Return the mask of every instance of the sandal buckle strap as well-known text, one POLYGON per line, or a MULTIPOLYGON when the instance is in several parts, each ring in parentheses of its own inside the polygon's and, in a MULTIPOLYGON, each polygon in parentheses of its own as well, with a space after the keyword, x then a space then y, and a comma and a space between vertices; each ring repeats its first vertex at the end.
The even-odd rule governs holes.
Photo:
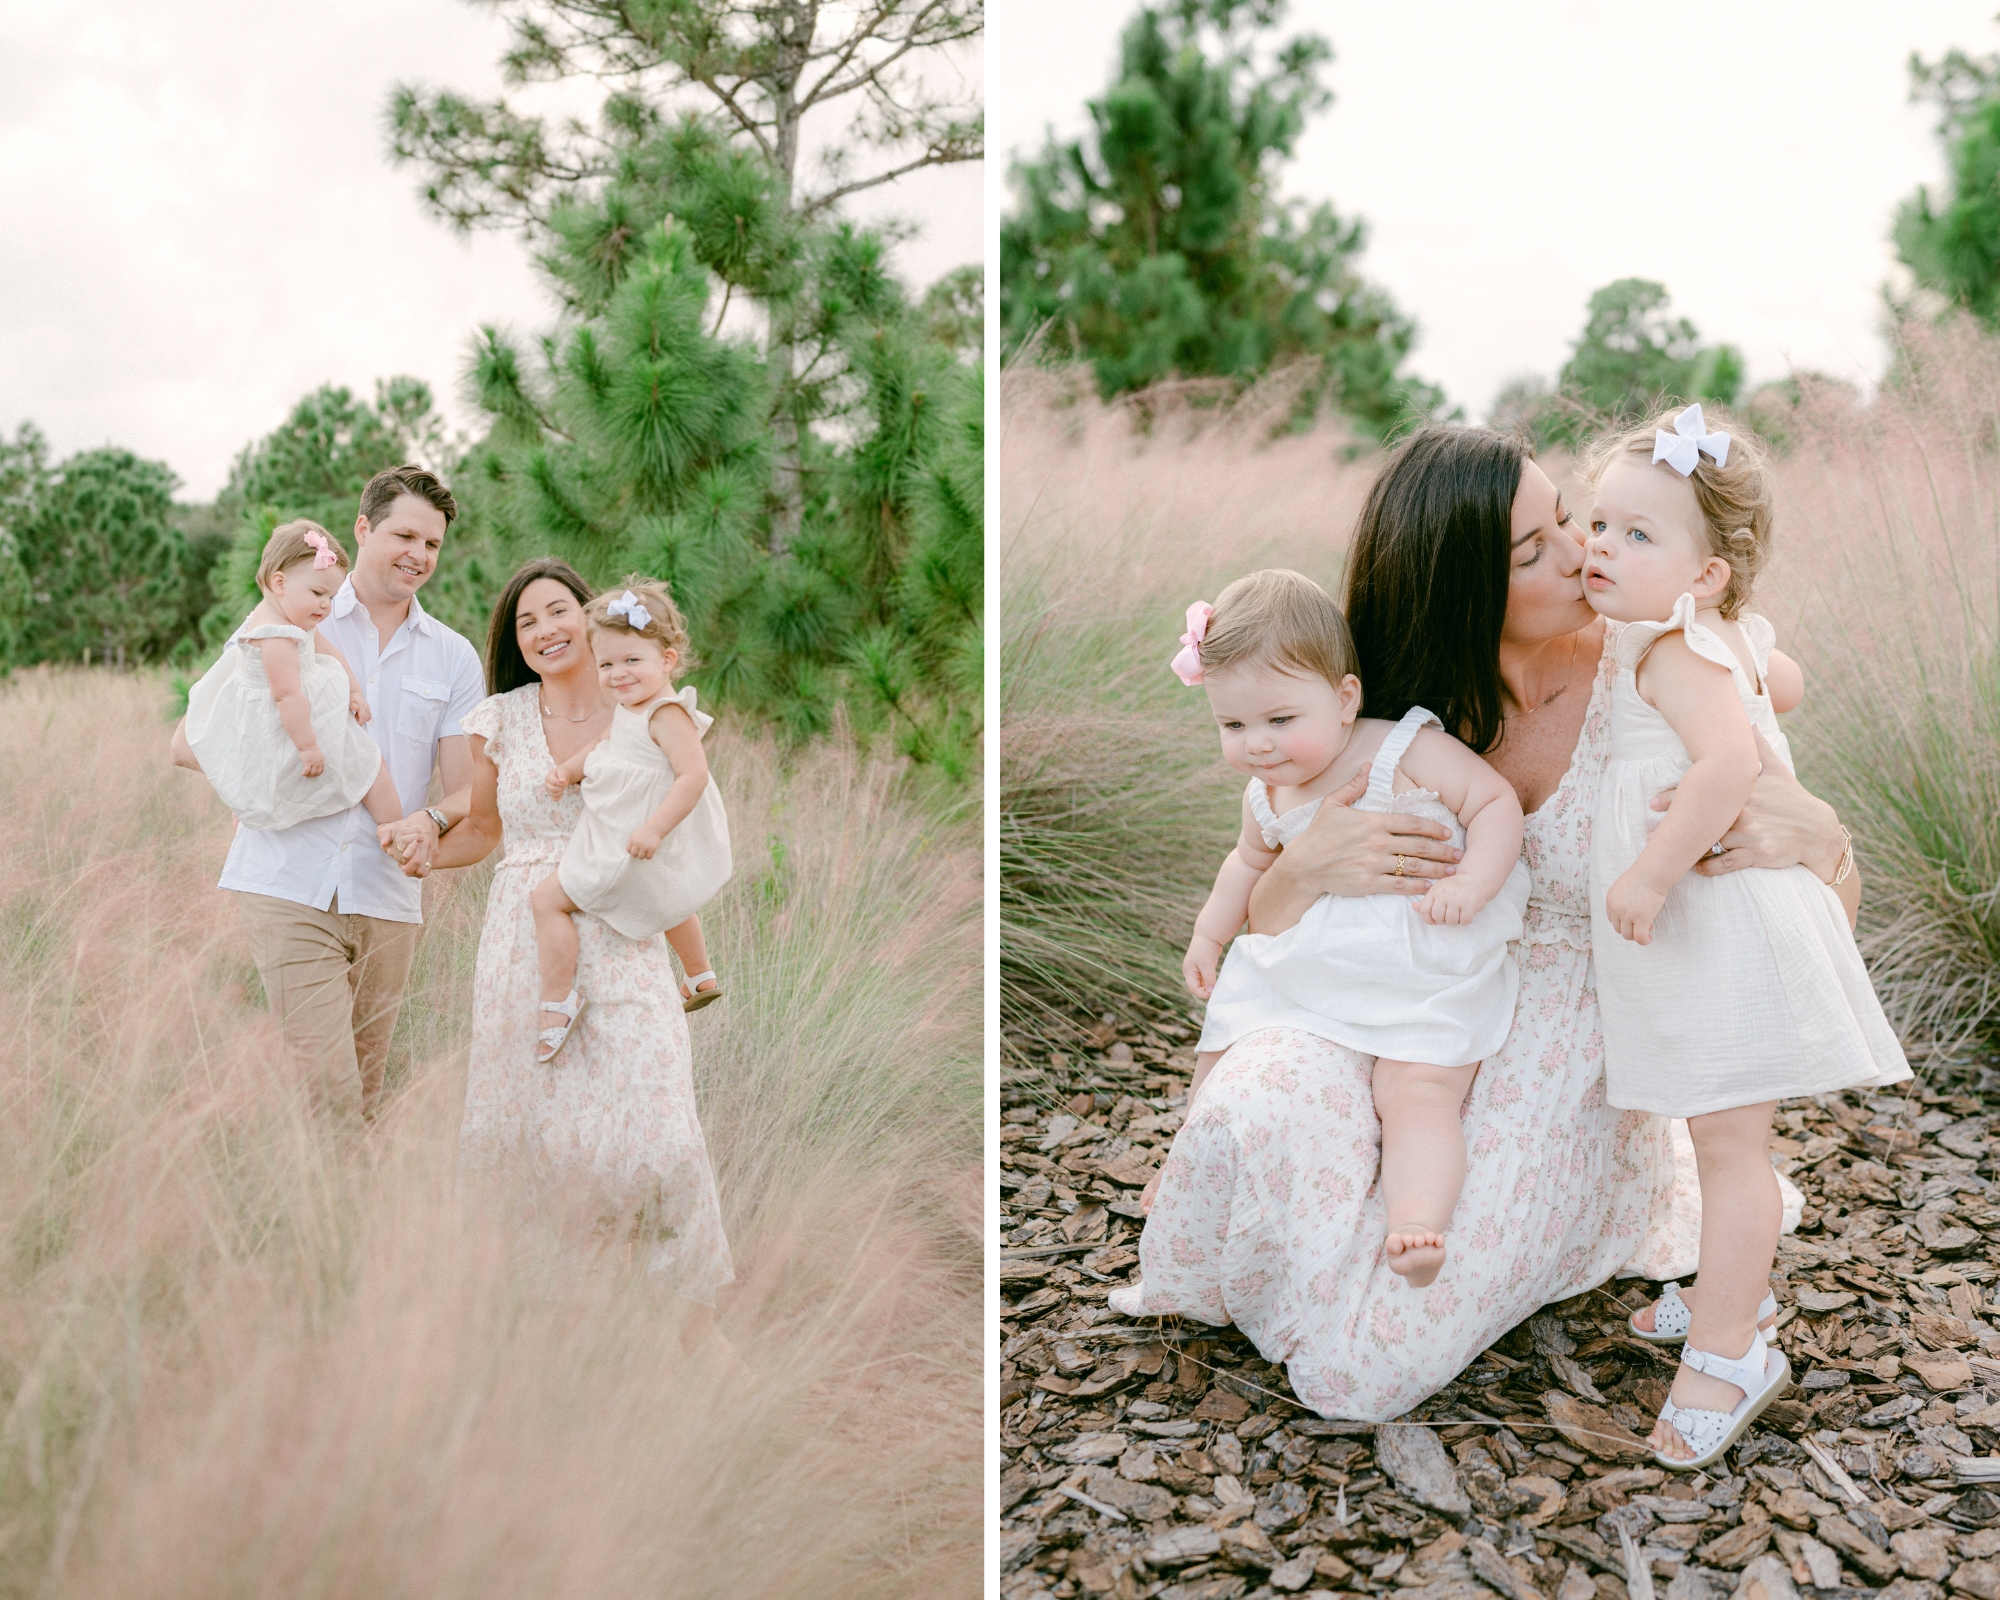
POLYGON ((1756 1329, 1746 1354, 1739 1358, 1731 1358, 1689 1346, 1683 1348, 1682 1360, 1689 1367, 1751 1393, 1762 1387, 1766 1368, 1766 1342, 1762 1329, 1756 1329))

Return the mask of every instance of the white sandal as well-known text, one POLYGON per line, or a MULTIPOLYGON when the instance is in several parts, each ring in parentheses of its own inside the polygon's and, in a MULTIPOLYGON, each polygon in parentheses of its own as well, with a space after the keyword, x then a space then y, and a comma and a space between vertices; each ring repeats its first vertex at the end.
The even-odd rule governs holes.
POLYGON ((1782 1352, 1769 1345, 1762 1330, 1757 1329, 1743 1358, 1729 1358, 1690 1347, 1683 1349, 1682 1360, 1689 1367, 1742 1389, 1745 1397, 1729 1412, 1678 1406, 1669 1397, 1662 1405, 1659 1420, 1670 1425, 1695 1452, 1690 1459, 1678 1460, 1656 1449, 1654 1459, 1662 1466, 1677 1471, 1694 1471, 1715 1463, 1790 1382, 1789 1366, 1782 1352))
POLYGON ((549 1064, 574 1032, 586 1004, 573 987, 563 1002, 539 1002, 539 1010, 556 1012, 565 1016, 567 1020, 562 1027, 543 1029, 538 1032, 537 1064, 549 1064))
POLYGON ((688 975, 683 982, 684 1012, 694 1012, 722 998, 722 990, 715 971, 711 969, 700 973, 688 975), (717 986, 704 992, 699 989, 700 982, 714 979, 717 986))
MULTIPOLYGON (((1678 1281, 1669 1281, 1654 1306, 1655 1326, 1650 1330, 1638 1327, 1635 1312, 1628 1320, 1628 1329, 1634 1337, 1654 1344, 1674 1344, 1684 1342, 1691 1324, 1691 1310, 1680 1295, 1678 1281)), ((1768 1291, 1757 1308, 1756 1320, 1760 1324, 1776 1316, 1777 1306, 1773 1295, 1768 1291)), ((1764 1329, 1767 1339, 1774 1330, 1764 1329)))

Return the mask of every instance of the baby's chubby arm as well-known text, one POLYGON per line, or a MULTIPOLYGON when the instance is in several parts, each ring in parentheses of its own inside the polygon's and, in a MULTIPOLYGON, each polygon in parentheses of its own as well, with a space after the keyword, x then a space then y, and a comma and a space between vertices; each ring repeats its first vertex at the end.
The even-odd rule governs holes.
POLYGON ((320 631, 314 630, 313 637, 316 650, 329 656, 337 662, 348 677, 350 684, 350 709, 357 722, 365 724, 371 720, 372 714, 359 678, 338 647, 320 631))
POLYGON ((1769 655, 1765 677, 1765 687, 1774 710, 1783 715, 1795 710, 1802 701, 1804 690, 1803 672, 1798 663, 1774 649, 1769 655))
POLYGON ((589 742, 565 760, 553 766, 545 779, 545 789, 551 798, 560 799, 568 788, 583 782, 586 759, 603 741, 604 735, 589 742))
POLYGON ((1623 938, 1649 945, 1653 921, 1672 886, 1728 831, 1742 811, 1761 769, 1755 738, 1728 670, 1697 655, 1678 633, 1662 637, 1641 663, 1640 692, 1660 711, 1686 748, 1692 764, 1677 785, 1671 806, 1635 862, 1607 891, 1606 915, 1623 938))
POLYGON ((282 724, 301 756, 304 776, 313 777, 324 771, 324 757, 318 746, 311 718, 310 704, 303 690, 297 644, 289 638, 273 637, 242 641, 240 648, 254 648, 260 650, 267 681, 282 724))
POLYGON ((1403 772, 1420 787, 1434 791, 1467 830, 1463 857, 1452 875, 1435 881, 1413 908, 1431 925, 1462 925, 1470 922, 1502 889, 1521 854, 1525 819, 1514 787, 1464 744, 1434 727, 1419 731, 1399 764, 1403 772))
POLYGON ((667 835, 690 815, 710 780, 700 734, 689 713, 677 703, 659 706, 650 717, 648 732, 673 769, 675 777, 659 807, 628 839, 628 853, 639 859, 651 859, 667 835))
POLYGON ((1262 874, 1278 859, 1279 852, 1267 846, 1245 797, 1239 841, 1222 864, 1207 902, 1198 916, 1183 964, 1183 977, 1191 993, 1204 1000, 1212 996, 1223 948, 1245 924, 1251 893, 1262 874))

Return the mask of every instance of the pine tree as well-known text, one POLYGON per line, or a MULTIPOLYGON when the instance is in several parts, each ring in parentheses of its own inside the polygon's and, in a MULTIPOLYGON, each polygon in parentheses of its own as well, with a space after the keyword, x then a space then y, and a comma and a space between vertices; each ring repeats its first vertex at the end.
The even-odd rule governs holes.
MULTIPOLYGON (((352 530, 361 490, 377 471, 414 460, 448 474, 456 459, 426 383, 408 376, 377 381, 374 404, 357 398, 344 386, 323 385, 300 399, 276 429, 242 450, 217 501, 216 512, 234 531, 230 549, 207 576, 211 600, 200 630, 211 647, 220 644, 259 600, 254 574, 271 531, 283 522, 305 517, 322 525, 353 555, 352 530)), ((434 609, 449 590, 444 569, 425 590, 425 606, 434 609)))
POLYGON ((31 602, 27 573, 21 557, 22 544, 49 479, 46 439, 31 422, 20 422, 12 442, 0 436, 0 673, 25 658, 31 602))
POLYGON ((843 449, 809 437, 801 535, 776 556, 757 538, 773 443, 766 423, 769 373, 753 347, 715 332, 712 239, 673 215, 604 252, 601 225, 565 230, 543 266, 590 310, 527 350, 490 327, 481 331, 472 366, 473 387, 493 426, 461 475, 461 492, 495 544, 495 561, 557 552, 599 584, 637 568, 665 579, 688 614, 701 666, 690 676, 719 707, 770 721, 799 739, 827 731, 839 705, 862 736, 886 735, 913 759, 956 779, 972 768, 980 690, 963 657, 976 646, 982 566, 980 396, 974 368, 928 334, 930 323, 894 279, 879 235, 837 225, 815 244, 825 336, 841 347, 843 449))
MULTIPOLYGON (((459 228, 514 227, 545 250, 553 233, 575 246, 593 229, 605 263, 597 291, 616 278, 616 259, 670 210, 699 236, 703 258, 724 284, 763 308, 772 463, 767 541, 776 553, 787 550, 804 528, 812 424, 830 376, 822 362, 836 347, 819 304, 816 239, 843 199, 925 167, 982 159, 982 112, 977 96, 941 93, 922 70, 941 51, 978 37, 984 25, 982 0, 887 0, 861 7, 835 7, 816 0, 771 0, 749 7, 728 0, 496 0, 513 34, 503 65, 510 86, 589 79, 608 90, 596 128, 530 114, 506 96, 486 103, 405 84, 391 98, 392 155, 426 170, 425 203, 459 228), (806 127, 840 119, 840 127, 821 129, 829 155, 821 174, 798 170, 806 127), (670 116, 691 100, 707 102, 705 116, 670 116)), ((591 268, 571 251, 581 309, 590 310, 591 268)))
POLYGON ((1519 428, 1544 445, 1574 446, 1604 427, 1633 420, 1663 403, 1704 401, 1733 404, 1741 392, 1745 369, 1740 352, 1730 344, 1704 345, 1693 322, 1673 315, 1666 286, 1650 280, 1626 278, 1604 286, 1590 296, 1584 325, 1553 387, 1538 375, 1512 379, 1495 399, 1490 420, 1496 426, 1519 428))
POLYGON ((1940 109, 1938 135, 1946 153, 1948 180, 1938 195, 1923 185, 1900 205, 1891 233, 1898 255, 1922 288, 1992 324, 2000 323, 2000 55, 1973 57, 1956 48, 1932 64, 1913 53, 1909 61, 1912 99, 1932 101, 1940 109))
POLYGON ((1089 360, 1107 397, 1174 376, 1217 375, 1247 380, 1286 363, 1312 362, 1318 374, 1305 399, 1332 401, 1367 430, 1381 435, 1440 410, 1442 394, 1399 371, 1415 340, 1415 325, 1357 271, 1366 229, 1333 209, 1278 197, 1279 172, 1309 122, 1333 98, 1319 78, 1331 47, 1314 33, 1270 43, 1284 0, 1172 0, 1143 7, 1124 32, 1116 78, 1103 96, 1087 105, 1093 131, 1085 140, 1048 144, 1038 158, 1011 169, 1018 204, 1001 226, 1002 334, 1010 351, 1039 336, 1050 353, 1089 360))
POLYGON ((97 659, 119 667, 165 657, 183 641, 189 606, 190 565, 186 543, 173 513, 172 494, 179 481, 163 462, 143 460, 127 450, 108 448, 79 453, 62 462, 40 487, 15 544, 30 604, 19 655, 28 661, 97 659))

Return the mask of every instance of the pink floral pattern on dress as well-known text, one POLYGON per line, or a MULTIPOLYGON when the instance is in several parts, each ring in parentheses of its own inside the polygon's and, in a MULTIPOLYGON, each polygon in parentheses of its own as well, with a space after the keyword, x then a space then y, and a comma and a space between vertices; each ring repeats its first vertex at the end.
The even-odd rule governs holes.
POLYGON ((587 1183, 653 1240, 648 1269, 669 1275, 681 1295, 707 1305, 734 1274, 696 1102, 689 1031, 665 938, 628 940, 594 917, 581 916, 577 989, 588 1002, 577 1029, 554 1066, 533 1060, 539 967, 529 896, 535 884, 556 867, 581 810, 580 794, 572 788, 560 802, 549 800, 542 782, 553 761, 542 728, 537 684, 481 702, 463 721, 497 766, 504 855, 491 881, 475 974, 469 1077, 460 1137, 460 1162, 469 1171, 495 1170, 510 1156, 524 1154, 533 1173, 555 1185, 587 1183))
POLYGON ((1499 1336, 1543 1305, 1625 1273, 1657 1278, 1688 1272, 1696 1259, 1700 1209, 1691 1159, 1664 1119, 1611 1110, 1604 1101, 1601 1032, 1590 964, 1588 873, 1590 817, 1608 746, 1612 650, 1606 645, 1572 762, 1555 794, 1528 818, 1523 852, 1534 882, 1519 955, 1520 994, 1511 1034, 1499 1054, 1482 1064, 1462 1115, 1470 1161, 1443 1271, 1428 1289, 1414 1289, 1387 1269, 1377 1177, 1381 1133, 1371 1098, 1372 1059, 1308 1033, 1272 1029, 1242 1040, 1217 1064, 1172 1148, 1141 1244, 1141 1282, 1112 1291, 1111 1305, 1126 1315, 1180 1315, 1211 1324, 1235 1323, 1267 1359, 1285 1366, 1297 1397, 1325 1416, 1376 1422, 1401 1415, 1448 1382, 1499 1336))

